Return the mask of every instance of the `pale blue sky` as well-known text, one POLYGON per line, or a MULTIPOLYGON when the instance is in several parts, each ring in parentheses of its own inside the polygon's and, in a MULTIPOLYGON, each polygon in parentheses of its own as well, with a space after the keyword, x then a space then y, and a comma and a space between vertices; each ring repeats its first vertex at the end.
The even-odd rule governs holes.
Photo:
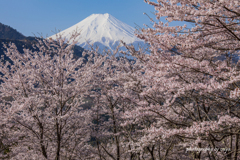
POLYGON ((142 0, 0 0, 0 22, 4 24, 8 25, 16 29, 20 32, 26 36, 33 36, 34 34, 38 37, 40 32, 44 37, 52 35, 55 28, 58 30, 63 30, 79 22, 90 15, 94 13, 108 13, 131 26, 136 27, 135 23, 140 26, 144 28, 143 24, 151 25, 151 23, 146 15, 143 15, 144 12, 151 16, 155 18, 151 12, 155 12, 154 7, 147 4, 142 0))

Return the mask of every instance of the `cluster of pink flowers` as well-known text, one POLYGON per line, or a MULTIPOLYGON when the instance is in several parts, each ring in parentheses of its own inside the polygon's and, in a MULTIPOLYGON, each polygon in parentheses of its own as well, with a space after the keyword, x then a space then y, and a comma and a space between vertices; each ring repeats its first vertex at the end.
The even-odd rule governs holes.
MULTIPOLYGON (((59 35, 56 41, 41 39, 37 45, 38 51, 24 50, 23 55, 19 52, 14 44, 5 45, 7 55, 13 63, 6 61, 1 61, 0 69, 2 82, 0 87, 1 111, 0 149, 6 147, 0 153, 2 157, 16 159, 70 159, 193 159, 239 159, 240 108, 240 81, 239 66, 240 62, 237 58, 239 54, 240 38, 240 2, 235 0, 222 1, 190 0, 159 0, 155 3, 148 0, 145 1, 155 7, 157 20, 165 16, 166 23, 162 22, 154 23, 153 28, 143 28, 137 36, 150 44, 150 53, 146 54, 144 49, 135 50, 133 46, 128 46, 123 43, 127 49, 127 52, 116 49, 113 54, 108 51, 99 54, 97 50, 89 51, 87 61, 82 58, 74 59, 72 48, 76 42, 68 45, 68 41, 59 35), (228 151, 219 150, 215 152, 205 151, 186 151, 188 147, 203 148, 229 148, 228 151), (182 26, 169 26, 171 21, 183 21, 187 23, 182 26), (118 52, 127 56, 117 57, 118 52), (132 60, 126 59, 131 56, 132 60), (193 27, 189 27, 193 23, 193 27)), ((79 34, 74 33, 72 39, 76 38, 79 34)))

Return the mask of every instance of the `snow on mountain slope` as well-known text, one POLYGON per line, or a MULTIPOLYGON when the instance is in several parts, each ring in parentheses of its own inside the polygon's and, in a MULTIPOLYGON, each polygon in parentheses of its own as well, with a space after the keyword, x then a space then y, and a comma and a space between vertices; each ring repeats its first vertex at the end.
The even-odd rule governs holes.
MULTIPOLYGON (((105 14, 93 14, 86 18, 80 22, 67 29, 59 33, 68 38, 74 30, 80 31, 81 34, 78 41, 80 46, 86 49, 90 48, 89 47, 88 43, 90 44, 94 44, 94 46, 98 46, 103 49, 103 48, 107 47, 112 50, 120 43, 120 40, 122 40, 127 44, 135 44, 133 45, 143 44, 144 42, 136 37, 134 34, 135 30, 134 28, 124 23, 107 13, 105 14)), ((51 38, 55 39, 57 35, 54 35, 49 38, 51 38)))

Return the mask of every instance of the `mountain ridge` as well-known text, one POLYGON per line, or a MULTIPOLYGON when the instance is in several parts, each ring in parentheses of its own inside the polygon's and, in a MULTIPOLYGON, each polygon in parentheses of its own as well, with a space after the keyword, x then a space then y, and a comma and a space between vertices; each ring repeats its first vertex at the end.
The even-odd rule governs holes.
POLYGON ((10 39, 17 40, 21 40, 25 38, 26 38, 23 34, 19 32, 15 29, 7 25, 0 23, 0 39, 10 39))
MULTIPOLYGON (((23 49, 25 48, 29 49, 33 51, 37 50, 35 49, 34 49, 32 45, 36 43, 37 43, 37 39, 42 39, 38 37, 30 37, 32 36, 27 37, 22 34, 15 29, 7 25, 0 23, 0 56, 3 55, 9 60, 5 55, 4 51, 3 44, 14 43, 18 49, 20 53, 23 53, 23 49)), ((82 57, 82 54, 84 50, 82 47, 78 46, 75 45, 73 49, 74 53, 74 58, 77 58, 82 57)))

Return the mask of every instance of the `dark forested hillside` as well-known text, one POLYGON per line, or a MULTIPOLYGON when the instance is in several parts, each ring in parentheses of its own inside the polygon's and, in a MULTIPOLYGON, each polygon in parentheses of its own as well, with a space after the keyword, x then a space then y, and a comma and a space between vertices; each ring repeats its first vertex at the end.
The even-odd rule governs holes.
POLYGON ((24 39, 25 37, 24 35, 19 32, 15 29, 12 28, 12 27, 5 25, 1 23, 0 24, 0 39, 12 39, 17 40, 24 39))
MULTIPOLYGON (((37 43, 37 42, 36 38, 32 37, 26 37, 25 39, 21 40, 16 40, 4 39, 0 39, 0 55, 3 55, 4 53, 3 43, 7 44, 10 43, 10 42, 15 44, 18 49, 19 52, 22 53, 23 53, 23 48, 34 50, 34 47, 33 49, 32 44, 37 43)), ((79 46, 75 46, 74 49, 74 57, 77 58, 81 57, 84 50, 83 48, 79 46)))
MULTIPOLYGON (((5 25, 1 23, 0 24, 0 55, 3 55, 4 53, 3 43, 7 44, 11 42, 15 44, 17 47, 20 53, 23 53, 23 48, 25 48, 33 50, 32 44, 37 43, 36 37, 27 37, 22 34, 15 29, 12 28, 12 27, 5 25)), ((85 50, 82 47, 76 46, 74 48, 74 57, 77 58, 82 56, 82 52, 85 50)))

